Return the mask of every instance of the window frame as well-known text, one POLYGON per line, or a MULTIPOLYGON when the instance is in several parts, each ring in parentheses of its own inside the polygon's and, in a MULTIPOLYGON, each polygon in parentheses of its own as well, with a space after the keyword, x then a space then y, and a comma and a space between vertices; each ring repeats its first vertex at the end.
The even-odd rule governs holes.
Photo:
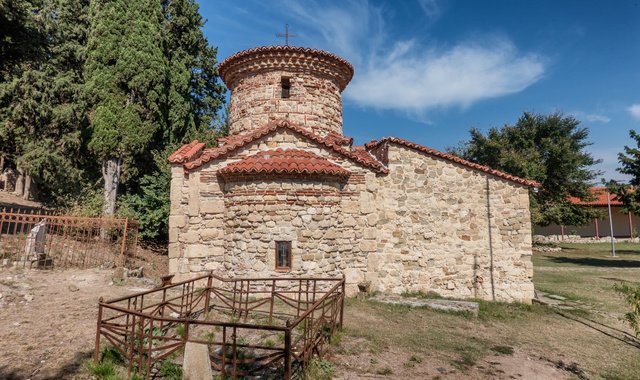
POLYGON ((289 77, 284 76, 282 77, 281 78, 280 84, 281 90, 281 99, 289 99, 291 96, 291 78, 289 77))
POLYGON ((290 241, 278 240, 280 241, 275 241, 275 271, 280 272, 289 272, 292 270, 293 262, 292 246, 292 242, 290 241), (288 266, 279 266, 279 248, 280 244, 285 244, 288 249, 288 266))

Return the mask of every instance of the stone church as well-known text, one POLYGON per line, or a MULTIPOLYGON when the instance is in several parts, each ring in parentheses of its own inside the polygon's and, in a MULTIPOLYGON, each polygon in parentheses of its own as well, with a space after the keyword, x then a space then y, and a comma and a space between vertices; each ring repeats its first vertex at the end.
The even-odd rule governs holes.
POLYGON ((342 93, 355 71, 343 58, 321 50, 288 46, 269 46, 240 51, 218 65, 221 77, 231 92, 229 137, 219 139, 215 148, 196 141, 182 146, 168 158, 172 168, 169 237, 170 272, 180 280, 209 271, 227 276, 345 276, 350 295, 364 287, 381 292, 435 292, 443 296, 529 302, 534 296, 531 255, 531 230, 528 190, 538 184, 400 138, 387 137, 358 146, 342 132, 342 93))

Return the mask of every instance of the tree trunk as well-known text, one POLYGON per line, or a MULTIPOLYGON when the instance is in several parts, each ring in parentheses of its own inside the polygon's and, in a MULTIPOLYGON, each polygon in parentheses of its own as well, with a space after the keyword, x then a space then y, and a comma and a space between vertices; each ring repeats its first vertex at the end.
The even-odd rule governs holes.
POLYGON ((17 171, 18 175, 16 181, 14 193, 18 196, 23 196, 24 192, 25 182, 24 175, 24 171, 19 167, 18 166, 17 171))
POLYGON ((103 161, 102 170, 104 182, 104 195, 103 216, 111 216, 115 215, 117 193, 121 171, 122 157, 114 158, 113 157, 103 161))
POLYGON ((24 184, 23 193, 22 195, 23 199, 28 200, 33 199, 32 194, 32 178, 29 174, 25 174, 24 177, 24 184))

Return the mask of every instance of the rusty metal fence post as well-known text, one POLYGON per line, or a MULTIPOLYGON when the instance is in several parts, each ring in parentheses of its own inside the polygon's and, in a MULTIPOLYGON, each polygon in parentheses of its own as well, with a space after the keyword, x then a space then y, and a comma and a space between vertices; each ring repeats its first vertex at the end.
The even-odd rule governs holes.
POLYGON ((124 267, 125 263, 124 257, 125 259, 126 244, 128 228, 129 220, 128 218, 125 218, 124 227, 123 231, 121 248, 117 266, 120 267, 124 267))
POLYGON ((103 310, 103 308, 102 304, 104 300, 102 296, 99 299, 99 304, 96 335, 95 345, 94 358, 94 363, 98 364, 99 358, 101 333, 102 316, 103 310))

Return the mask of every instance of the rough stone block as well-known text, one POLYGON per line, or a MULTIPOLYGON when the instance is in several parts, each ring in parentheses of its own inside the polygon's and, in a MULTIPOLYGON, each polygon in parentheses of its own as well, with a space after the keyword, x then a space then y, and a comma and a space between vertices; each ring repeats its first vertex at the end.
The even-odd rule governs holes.
POLYGON ((220 199, 221 200, 215 199, 216 200, 207 199, 203 199, 200 205, 200 212, 204 214, 214 214, 221 213, 225 211, 225 207, 224 200, 220 199))
POLYGON ((176 228, 181 228, 185 226, 186 226, 188 217, 185 215, 171 215, 173 216, 169 216, 169 227, 171 228, 175 227, 176 228))
POLYGON ((360 212, 364 214, 368 214, 374 212, 376 208, 376 206, 374 202, 374 197, 372 193, 368 192, 361 192, 360 195, 360 212))
POLYGON ((179 229, 177 228, 169 228, 168 235, 169 233, 169 243, 174 243, 178 241, 179 229))
POLYGON ((365 252, 369 252, 376 251, 377 249, 377 244, 375 240, 361 240, 359 246, 361 251, 365 252))

